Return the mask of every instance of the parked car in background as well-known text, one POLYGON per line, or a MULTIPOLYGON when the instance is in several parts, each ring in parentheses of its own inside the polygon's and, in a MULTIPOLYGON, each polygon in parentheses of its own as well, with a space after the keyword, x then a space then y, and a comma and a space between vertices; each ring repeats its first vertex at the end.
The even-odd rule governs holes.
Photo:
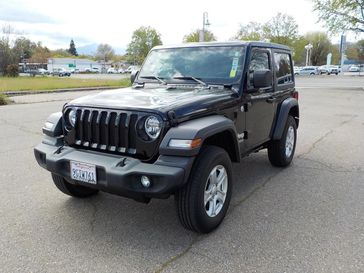
POLYGON ((299 71, 298 75, 318 75, 319 73, 318 69, 316 67, 310 66, 306 66, 308 67, 304 67, 299 71))
POLYGON ((57 69, 53 69, 53 71, 51 73, 52 76, 57 76, 61 77, 66 76, 70 77, 71 76, 71 72, 66 70, 62 68, 55 68, 57 69))
POLYGON ((108 68, 107 71, 108 74, 114 74, 118 73, 116 69, 112 67, 110 68, 108 68))
POLYGON ((299 75, 299 71, 300 72, 302 68, 297 66, 295 66, 294 69, 294 75, 299 75))
POLYGON ((73 74, 81 73, 79 72, 81 71, 77 68, 73 68, 69 71, 73 74))
POLYGON ((100 69, 96 67, 91 67, 93 68, 86 68, 82 71, 85 73, 99 73, 100 71, 100 69))
POLYGON ((37 74, 42 75, 50 75, 50 72, 48 70, 41 68, 40 68, 37 70, 37 74))
POLYGON ((328 74, 326 75, 334 74, 338 75, 340 71, 338 66, 332 65, 325 65, 318 67, 318 74, 328 74))
POLYGON ((338 66, 330 65, 331 66, 327 66, 327 73, 328 75, 333 74, 334 74, 338 75, 340 72, 340 70, 338 66))
POLYGON ((328 66, 327 65, 323 65, 317 68, 318 69, 318 73, 321 74, 327 74, 328 70, 328 66))
POLYGON ((359 72, 360 70, 359 66, 353 65, 349 68, 349 72, 359 72))
POLYGON ((123 74, 127 73, 125 69, 121 68, 119 68, 117 72, 121 74, 123 74))
POLYGON ((140 67, 136 66, 132 65, 134 66, 130 66, 126 69, 126 73, 132 73, 132 72, 140 69, 140 67))

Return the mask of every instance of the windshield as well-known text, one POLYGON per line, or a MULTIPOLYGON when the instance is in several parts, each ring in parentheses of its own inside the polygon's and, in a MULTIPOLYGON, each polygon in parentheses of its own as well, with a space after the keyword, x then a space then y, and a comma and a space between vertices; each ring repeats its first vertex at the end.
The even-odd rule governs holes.
MULTIPOLYGON (((242 68, 243 59, 245 52, 245 47, 239 46, 215 46, 207 47, 202 47, 174 48, 153 50, 148 56, 138 77, 141 81, 145 82, 143 78, 150 79, 157 77, 173 83, 176 80, 190 80, 194 78, 210 84, 233 84, 238 83, 241 77, 243 66, 242 68)), ((195 82, 196 80, 191 80, 195 82)))

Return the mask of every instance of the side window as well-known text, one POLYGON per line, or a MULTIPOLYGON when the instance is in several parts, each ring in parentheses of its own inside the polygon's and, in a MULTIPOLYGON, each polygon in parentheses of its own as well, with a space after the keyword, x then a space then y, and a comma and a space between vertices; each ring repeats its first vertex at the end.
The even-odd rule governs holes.
POLYGON ((249 67, 249 81, 248 83, 250 88, 254 87, 253 86, 253 77, 254 71, 261 70, 269 70, 271 69, 269 57, 269 52, 265 51, 255 50, 257 51, 253 51, 252 54, 249 67))
POLYGON ((286 53, 274 53, 275 66, 276 72, 276 76, 277 84, 280 85, 284 84, 293 83, 292 69, 291 64, 290 55, 286 53))

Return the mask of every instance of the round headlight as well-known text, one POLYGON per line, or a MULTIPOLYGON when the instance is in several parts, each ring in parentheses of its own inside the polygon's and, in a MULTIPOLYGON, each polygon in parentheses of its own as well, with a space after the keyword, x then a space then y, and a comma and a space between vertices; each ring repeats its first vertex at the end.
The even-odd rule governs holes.
POLYGON ((149 116, 145 121, 145 131, 150 138, 154 140, 154 139, 158 138, 159 135, 161 131, 162 124, 160 120, 157 117, 153 116, 149 116))
POLYGON ((76 114, 77 114, 75 109, 73 109, 69 112, 68 117, 68 121, 71 126, 74 127, 76 122, 76 114))

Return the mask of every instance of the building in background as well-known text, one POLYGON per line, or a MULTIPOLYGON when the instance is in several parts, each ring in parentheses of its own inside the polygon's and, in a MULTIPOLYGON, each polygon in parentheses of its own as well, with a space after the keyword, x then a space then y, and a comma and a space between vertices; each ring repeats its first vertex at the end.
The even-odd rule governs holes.
POLYGON ((56 69, 63 69, 74 72, 74 71, 83 72, 103 72, 103 70, 107 69, 104 64, 102 64, 96 61, 88 59, 66 58, 49 58, 48 61, 47 69, 51 72, 56 69))

